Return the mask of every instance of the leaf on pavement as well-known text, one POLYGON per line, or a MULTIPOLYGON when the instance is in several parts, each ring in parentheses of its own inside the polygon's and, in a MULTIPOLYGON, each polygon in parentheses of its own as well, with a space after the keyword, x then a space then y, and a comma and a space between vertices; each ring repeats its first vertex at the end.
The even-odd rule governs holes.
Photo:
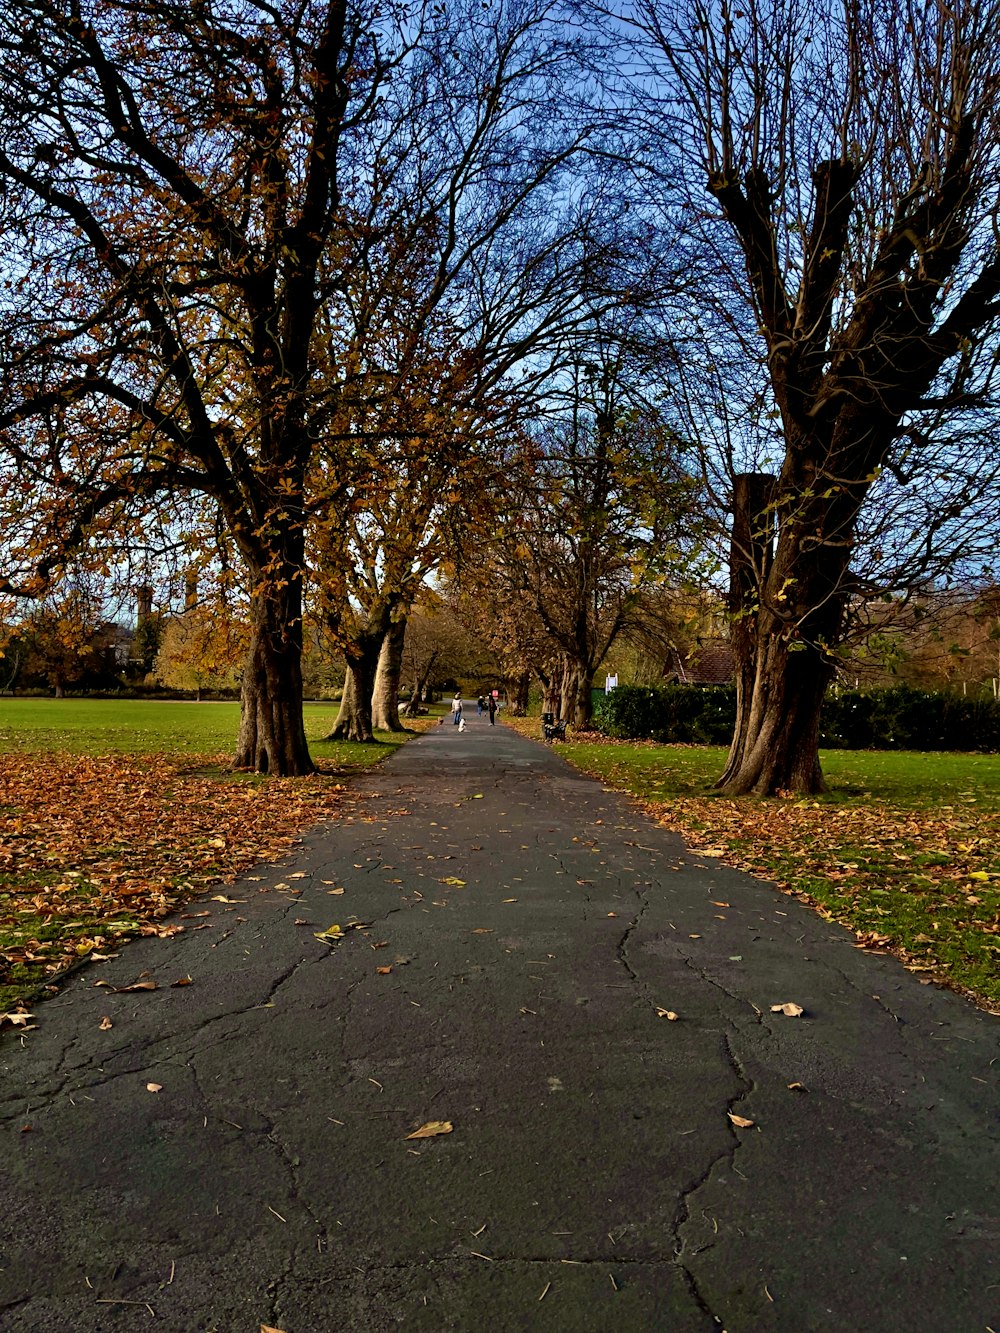
POLYGON ((416 1130, 406 1136, 405 1140, 424 1139, 447 1134, 453 1132, 453 1124, 449 1121, 430 1121, 423 1124, 416 1130))
POLYGON ((804 1012, 803 1007, 791 1002, 770 1005, 770 1011, 774 1013, 781 1013, 786 1016, 793 1017, 801 1016, 804 1012))
POLYGON ((747 1128, 754 1127, 755 1122, 732 1112, 728 1112, 728 1117, 735 1126, 743 1128, 747 1128))
POLYGON ((661 1007, 657 1007, 656 1012, 658 1017, 665 1018, 669 1021, 678 1021, 679 1017, 678 1013, 661 1007))
POLYGON ((151 1093, 157 1093, 162 1090, 162 1085, 154 1082, 149 1082, 146 1086, 146 1090, 151 1093))
POLYGON ((10 1012, 6 1013, 0 1013, 0 1025, 8 1021, 12 1026, 18 1026, 27 1027, 34 1017, 31 1013, 17 1012, 10 1012))
POLYGON ((464 887, 466 882, 454 876, 450 876, 437 881, 443 884, 458 887, 464 887))
POLYGON ((335 941, 342 939, 344 935, 344 929, 338 924, 334 923, 324 931, 315 933, 315 938, 328 942, 335 941))
POLYGON ((104 1015, 99 1025, 99 1029, 103 1031, 109 1030, 114 1026, 110 1016, 104 1015))
POLYGON ((389 975, 392 971, 392 966, 381 966, 376 968, 376 973, 380 975, 389 975))
POLYGON ((187 987, 193 984, 193 978, 189 975, 185 975, 171 983, 171 988, 187 987))

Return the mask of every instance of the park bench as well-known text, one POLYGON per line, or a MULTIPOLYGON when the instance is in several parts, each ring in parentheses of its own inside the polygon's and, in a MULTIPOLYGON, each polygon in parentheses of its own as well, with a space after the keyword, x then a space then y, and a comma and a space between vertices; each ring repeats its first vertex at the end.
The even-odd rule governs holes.
POLYGON ((545 741, 564 741, 566 737, 566 730, 567 724, 566 720, 556 720, 554 714, 550 712, 543 712, 541 716, 543 735, 545 741))

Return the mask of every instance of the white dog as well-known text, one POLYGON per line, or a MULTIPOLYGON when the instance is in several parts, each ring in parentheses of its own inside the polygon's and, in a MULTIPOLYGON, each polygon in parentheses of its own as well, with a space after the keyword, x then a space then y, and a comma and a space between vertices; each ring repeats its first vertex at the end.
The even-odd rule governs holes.
POLYGON ((459 721, 458 729, 460 733, 465 731, 466 727, 466 723, 464 717, 459 721))

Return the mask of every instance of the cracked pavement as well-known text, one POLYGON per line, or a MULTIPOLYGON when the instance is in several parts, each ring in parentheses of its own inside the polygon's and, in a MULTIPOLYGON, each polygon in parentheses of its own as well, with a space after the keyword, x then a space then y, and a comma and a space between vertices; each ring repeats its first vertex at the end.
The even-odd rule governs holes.
POLYGON ((624 799, 570 769, 553 750, 471 717, 463 735, 447 724, 411 742, 381 770, 356 782, 343 820, 314 829, 294 850, 185 910, 181 935, 133 942, 110 962, 89 964, 37 1010, 38 1031, 0 1041, 0 1120, 5 1140, 0 1206, 0 1325, 5 1333, 158 1329, 257 1333, 263 1324, 292 1333, 396 1329, 755 1332, 759 1330, 976 1333, 1000 1326, 1000 1221, 996 1205, 998 1020, 906 973, 894 959, 858 951, 850 935, 764 883, 691 852, 624 799), (451 1120, 453 1133, 419 1141, 405 1137, 427 1120, 451 1120), (354 920, 369 923, 330 946, 315 933, 354 920), (148 973, 156 992, 116 992, 95 982, 128 985, 148 973), (801 1019, 770 1012, 787 1000, 805 1008, 801 1019))

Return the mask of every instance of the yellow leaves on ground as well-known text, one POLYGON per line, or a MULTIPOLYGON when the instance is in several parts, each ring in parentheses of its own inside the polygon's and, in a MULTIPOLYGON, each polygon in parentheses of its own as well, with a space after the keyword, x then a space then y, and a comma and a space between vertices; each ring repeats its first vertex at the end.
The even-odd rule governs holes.
POLYGON ((747 1128, 754 1127, 755 1121, 738 1115, 732 1112, 728 1112, 728 1117, 734 1126, 741 1128, 747 1128))
POLYGON ((786 1016, 793 1017, 801 1016, 804 1012, 802 1007, 792 1002, 784 1002, 771 1005, 769 1010, 773 1013, 781 1013, 786 1016))
MULTIPOLYGON (((211 883, 231 879, 257 861, 281 856, 302 829, 329 815, 343 798, 343 787, 326 778, 252 781, 220 771, 221 758, 184 755, 9 754, 4 755, 0 785, 0 985, 9 984, 12 969, 25 992, 96 947, 105 949, 114 939, 143 932, 174 908, 211 883)), ((228 906, 240 901, 218 895, 228 906)))
POLYGON ((424 1139, 447 1134, 453 1132, 453 1124, 449 1121, 430 1121, 423 1124, 416 1130, 405 1136, 406 1140, 424 1139))

